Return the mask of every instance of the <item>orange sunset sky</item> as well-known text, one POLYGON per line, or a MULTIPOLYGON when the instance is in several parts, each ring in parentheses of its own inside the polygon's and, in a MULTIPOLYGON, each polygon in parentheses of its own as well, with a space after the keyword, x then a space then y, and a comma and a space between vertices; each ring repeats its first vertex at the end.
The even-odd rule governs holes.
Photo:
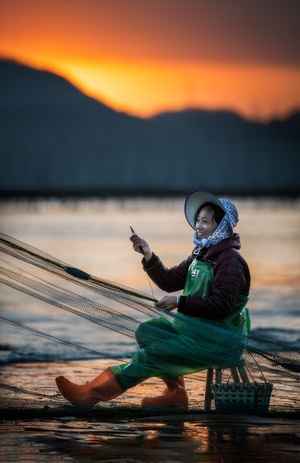
POLYGON ((0 57, 11 58, 36 67, 53 71, 65 77, 85 92, 117 110, 144 117, 166 110, 175 110, 191 107, 234 110, 245 117, 262 120, 286 116, 292 111, 300 108, 300 0, 82 0, 0 0, 0 57))

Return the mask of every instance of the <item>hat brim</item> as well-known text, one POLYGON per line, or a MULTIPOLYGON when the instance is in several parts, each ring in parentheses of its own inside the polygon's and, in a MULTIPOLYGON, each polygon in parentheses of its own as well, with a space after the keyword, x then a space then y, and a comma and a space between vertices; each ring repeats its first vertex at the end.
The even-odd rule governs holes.
POLYGON ((202 190, 196 190, 188 195, 185 201, 184 210, 186 218, 188 222, 193 229, 195 228, 195 223, 194 221, 196 212, 201 205, 208 202, 218 205, 224 212, 226 214, 226 210, 221 202, 217 197, 210 193, 206 191, 202 190))

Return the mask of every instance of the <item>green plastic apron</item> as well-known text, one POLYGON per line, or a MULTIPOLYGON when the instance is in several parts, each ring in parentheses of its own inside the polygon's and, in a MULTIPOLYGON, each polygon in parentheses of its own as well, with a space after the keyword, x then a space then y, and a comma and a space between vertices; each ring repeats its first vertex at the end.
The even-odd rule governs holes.
MULTIPOLYGON (((177 312, 172 321, 164 317, 153 319, 139 325, 135 334, 140 348, 127 364, 123 364, 111 367, 121 387, 125 390, 151 377, 170 378, 193 373, 207 368, 221 362, 231 362, 240 358, 250 329, 250 320, 246 306, 248 298, 244 296, 240 296, 230 315, 226 319, 216 322, 199 318, 186 316, 177 312)), ((195 259, 191 264, 189 268, 184 289, 183 295, 197 295, 206 297, 210 295, 214 278, 212 265, 195 259)))

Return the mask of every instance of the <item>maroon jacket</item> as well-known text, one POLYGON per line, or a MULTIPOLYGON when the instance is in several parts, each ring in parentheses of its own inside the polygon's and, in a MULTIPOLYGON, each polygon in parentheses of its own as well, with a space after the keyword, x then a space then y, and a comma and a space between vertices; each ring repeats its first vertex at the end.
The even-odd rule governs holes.
POLYGON ((165 267, 159 258, 154 252, 149 262, 142 261, 144 269, 155 284, 162 290, 168 292, 181 291, 184 287, 189 266, 193 259, 197 258, 205 262, 212 262, 214 270, 214 279, 211 296, 206 297, 190 295, 185 296, 181 296, 178 308, 178 312, 191 316, 214 320, 222 319, 228 316, 231 312, 240 295, 248 296, 250 288, 250 273, 247 263, 238 251, 241 247, 239 234, 234 234, 233 237, 225 239, 219 243, 201 251, 200 256, 191 255, 179 264, 170 268, 165 267))

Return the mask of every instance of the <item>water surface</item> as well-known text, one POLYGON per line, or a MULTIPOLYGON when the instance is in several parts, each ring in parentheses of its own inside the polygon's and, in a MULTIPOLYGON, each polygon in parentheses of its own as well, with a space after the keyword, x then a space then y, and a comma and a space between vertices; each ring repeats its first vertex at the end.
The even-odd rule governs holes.
MULTIPOLYGON (((149 242, 154 252, 159 255, 167 266, 175 265, 187 256, 193 248, 193 231, 186 222, 183 211, 184 198, 155 200, 145 199, 59 201, 33 201, 5 202, 0 205, 1 228, 2 232, 37 248, 71 265, 103 278, 152 294, 157 299, 164 294, 150 282, 141 266, 141 256, 133 251, 129 237, 131 224, 137 233, 149 242)), ((252 277, 252 287, 248 306, 251 312, 252 329, 261 329, 284 340, 299 342, 300 322, 300 251, 300 200, 262 199, 241 199, 229 198, 234 201, 239 211, 240 220, 236 230, 241 236, 242 247, 241 252, 248 262, 252 277)), ((10 314, 15 321, 30 323, 59 337, 63 333, 71 341, 76 342, 78 324, 74 316, 57 312, 45 302, 32 301, 25 295, 7 287, 1 289, 1 314, 10 314)), ((21 333, 4 323, 1 327, 1 342, 10 346, 13 352, 29 355, 33 361, 38 352, 47 352, 47 360, 51 360, 52 345, 49 340, 33 339, 29 333, 21 333)), ((80 341, 87 347, 101 349, 101 342, 108 354, 110 342, 114 345, 116 333, 102 333, 101 338, 95 341, 90 324, 83 320, 80 323, 80 341)), ((135 350, 135 341, 127 339, 119 339, 120 357, 129 355, 135 350)), ((61 356, 72 358, 74 350, 63 347, 60 351, 61 356)), ((7 352, 2 352, 2 358, 7 359, 7 352)))

